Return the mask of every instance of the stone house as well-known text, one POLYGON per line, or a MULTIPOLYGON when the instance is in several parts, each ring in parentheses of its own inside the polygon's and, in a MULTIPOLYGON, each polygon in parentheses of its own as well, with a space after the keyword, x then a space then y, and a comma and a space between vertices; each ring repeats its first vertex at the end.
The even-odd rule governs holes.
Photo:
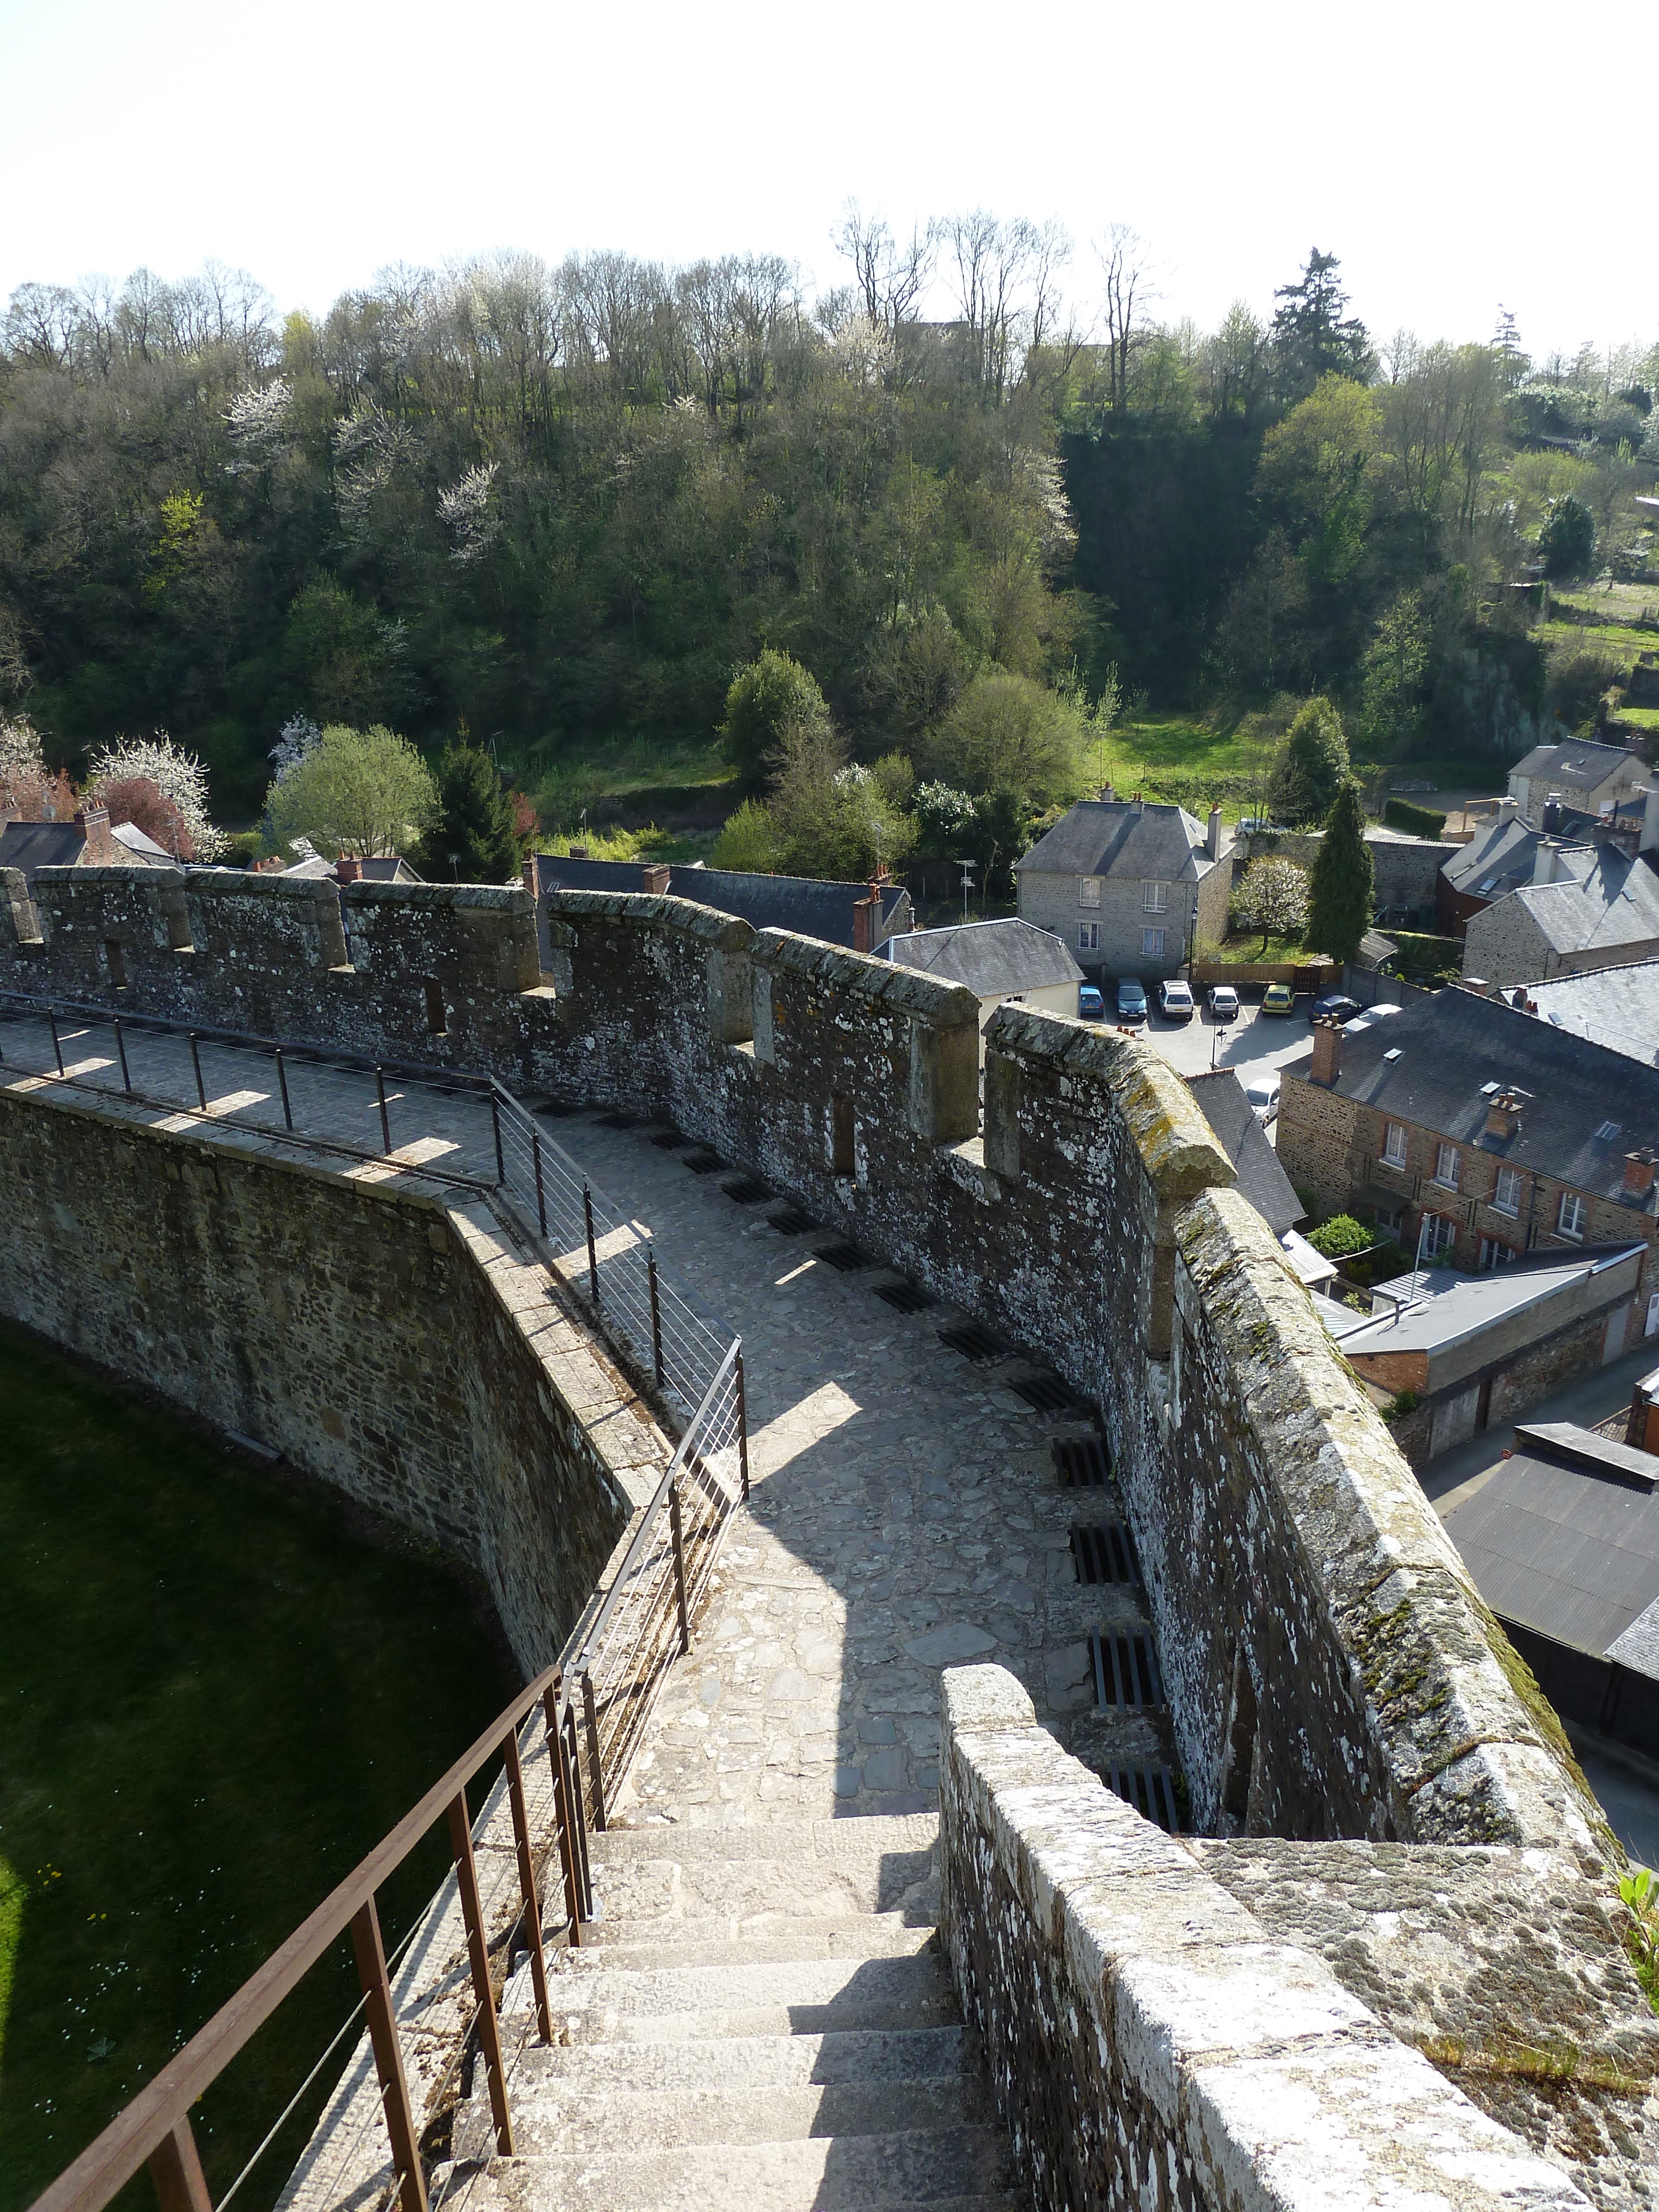
POLYGON ((1194 941, 1218 942, 1225 936, 1233 859, 1218 807, 1212 809, 1206 827, 1178 805, 1108 797, 1076 804, 1016 865, 1020 917, 1071 946, 1085 974, 1158 979, 1172 975, 1188 957, 1194 941))
POLYGON ((1537 746, 1510 770, 1506 787, 1525 819, 1541 824, 1545 804, 1553 795, 1572 808, 1592 816, 1608 811, 1647 779, 1647 769, 1639 754, 1622 747, 1578 741, 1537 746))
POLYGON ((1659 1063, 1659 960, 1650 960, 1531 982, 1516 989, 1527 1012, 1561 1030, 1652 1066, 1659 1063))
POLYGON ((544 916, 545 896, 557 889, 645 893, 684 899, 745 921, 754 929, 779 928, 868 953, 888 937, 915 928, 915 913, 909 892, 884 874, 867 884, 708 868, 699 864, 604 861, 574 852, 567 855, 533 855, 525 862, 524 882, 544 916))
POLYGON ((1509 1266, 1521 1253, 1646 1248, 1634 1309, 1608 1325, 1609 1357, 1659 1321, 1659 1200, 1655 1188, 1655 1149, 1659 1146, 1659 1070, 1561 1030, 1504 1002, 1455 988, 1413 1000, 1388 1021, 1353 1035, 1331 1024, 1316 1025, 1311 1054, 1284 1069, 1278 1123, 1279 1158, 1297 1188, 1328 1210, 1372 1215, 1379 1229, 1414 1251, 1425 1221, 1427 1253, 1471 1272, 1509 1266))
POLYGON ((1054 935, 1015 917, 1004 918, 893 935, 878 948, 878 956, 944 981, 965 985, 979 1000, 981 1036, 998 1006, 1009 1001, 1075 1018, 1079 1012, 1078 988, 1084 973, 1066 944, 1054 935))
POLYGON ((82 809, 70 821, 26 821, 9 813, 0 819, 0 867, 19 869, 31 890, 37 870, 43 866, 96 866, 174 867, 177 864, 170 854, 131 822, 111 826, 106 809, 94 805, 82 809))
POLYGON ((1659 820, 1650 819, 1635 854, 1608 841, 1586 847, 1542 837, 1534 848, 1532 880, 1494 899, 1467 920, 1463 975, 1506 987, 1659 957, 1659 820))

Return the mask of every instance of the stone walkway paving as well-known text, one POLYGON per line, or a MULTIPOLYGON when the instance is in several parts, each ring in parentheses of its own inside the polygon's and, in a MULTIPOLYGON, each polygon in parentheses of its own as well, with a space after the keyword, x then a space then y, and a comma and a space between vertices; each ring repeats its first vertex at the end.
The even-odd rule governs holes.
MULTIPOLYGON (((1062 1489, 1050 1449, 1057 1429, 1006 1388, 1024 1362, 974 1364, 939 1342, 939 1329, 964 1317, 943 1304, 903 1315, 876 1297, 874 1285, 899 1279, 881 1267, 842 1273, 814 1253, 833 1239, 819 1230, 786 1236, 769 1222, 778 1205, 738 1203, 722 1188, 737 1173, 697 1175, 645 1127, 617 1132, 586 1115, 547 1123, 630 1214, 650 1224, 663 1258, 743 1335, 748 1388, 751 1509, 734 1521, 691 1655, 672 1674, 618 1817, 700 1821, 921 1811, 936 1806, 939 1671, 962 1661, 991 1657, 1018 1673, 1055 1732, 1077 1739, 1097 1730, 1087 1630, 1143 1625, 1139 1591, 1127 1585, 1079 1585, 1067 1535, 1071 1523, 1115 1518, 1110 1491, 1062 1489)), ((1110 1724, 1124 1756, 1168 1760, 1155 1722, 1127 1715, 1110 1724)))

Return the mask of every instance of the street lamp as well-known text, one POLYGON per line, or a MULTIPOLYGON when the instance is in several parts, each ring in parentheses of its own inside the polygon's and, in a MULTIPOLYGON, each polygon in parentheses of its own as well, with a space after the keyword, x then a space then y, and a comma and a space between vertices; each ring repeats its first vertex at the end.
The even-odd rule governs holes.
POLYGON ((974 879, 971 863, 965 860, 962 862, 963 919, 965 926, 969 919, 969 894, 974 886, 974 879))

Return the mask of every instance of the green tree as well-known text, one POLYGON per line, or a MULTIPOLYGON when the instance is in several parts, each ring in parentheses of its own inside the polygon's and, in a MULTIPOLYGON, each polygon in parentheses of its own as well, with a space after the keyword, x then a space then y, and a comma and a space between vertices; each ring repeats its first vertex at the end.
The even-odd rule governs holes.
POLYGON ((1381 443, 1382 419, 1375 395, 1345 375, 1329 374, 1266 437, 1256 476, 1256 493, 1282 518, 1311 577, 1328 583, 1340 583, 1356 568, 1364 550, 1364 532, 1371 505, 1370 469, 1381 443))
POLYGON ((1339 258, 1315 247, 1298 281, 1274 292, 1278 302, 1271 330, 1276 378, 1280 390, 1293 401, 1310 394, 1323 375, 1334 374, 1364 383, 1375 371, 1376 359, 1364 324, 1346 315, 1347 298, 1339 279, 1339 258))
POLYGON ((1550 577, 1566 577, 1583 575, 1594 566, 1596 545, 1595 518, 1588 506, 1571 492, 1553 501, 1538 540, 1538 551, 1550 577))
POLYGON ((812 674, 788 653, 768 648, 738 672, 726 692, 725 720, 720 732, 729 755, 747 781, 759 783, 787 732, 829 728, 829 707, 812 674))
POLYGON ((1374 862, 1364 840, 1364 820, 1358 785, 1351 780, 1343 784, 1326 820, 1321 847, 1311 872, 1305 944, 1344 965, 1356 957, 1362 938, 1371 925, 1374 904, 1374 862))
POLYGON ((331 578, 325 576, 298 592, 289 609, 285 629, 283 658, 285 674, 319 720, 370 720, 401 713, 412 696, 405 661, 405 638, 399 624, 384 619, 331 578))
POLYGON ((325 728, 319 741, 268 792, 266 813, 277 849, 291 848, 295 839, 304 836, 326 857, 381 855, 397 851, 435 823, 440 815, 439 793, 426 764, 411 744, 380 724, 364 730, 335 723, 325 728))
POLYGON ((744 801, 726 821, 710 854, 710 865, 716 868, 743 872, 771 872, 776 869, 778 835, 771 813, 763 803, 751 799, 744 801))
POLYGON ((515 828, 514 804, 488 751, 461 740, 445 749, 435 770, 440 817, 422 841, 426 874, 433 878, 456 877, 465 882, 495 884, 513 878, 519 866, 522 851, 515 828))
POLYGON ((994 667, 976 676, 923 743, 924 759, 930 775, 976 796, 1004 789, 1041 805, 1073 799, 1083 786, 1087 729, 1077 706, 1029 677, 994 667))
POLYGON ((1350 771, 1349 752, 1340 718, 1333 702, 1322 696, 1309 701, 1298 713, 1279 751, 1269 790, 1269 805, 1276 821, 1299 828, 1318 823, 1326 814, 1350 771))
POLYGON ((1362 661, 1362 727, 1374 757, 1395 757, 1409 751, 1420 732, 1432 661, 1433 628, 1419 589, 1402 591, 1386 610, 1362 661))
POLYGON ((915 825, 894 803, 897 756, 871 767, 848 764, 842 744, 826 724, 820 727, 786 731, 778 752, 776 781, 768 806, 776 836, 776 866, 784 872, 843 881, 867 877, 878 865, 897 866, 915 846, 915 825))

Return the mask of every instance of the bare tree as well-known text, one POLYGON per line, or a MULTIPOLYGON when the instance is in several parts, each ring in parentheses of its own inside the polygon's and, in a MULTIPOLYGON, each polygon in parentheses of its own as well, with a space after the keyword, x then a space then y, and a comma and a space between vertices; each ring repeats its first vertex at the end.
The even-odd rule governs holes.
POLYGON ((1157 295, 1153 277, 1153 266, 1146 241, 1128 225, 1113 224, 1094 247, 1103 270, 1109 363, 1109 404, 1115 414, 1126 410, 1132 356, 1146 331, 1145 312, 1157 295))
POLYGON ((856 289, 869 322, 890 339, 896 337, 900 325, 910 319, 933 272, 938 249, 935 227, 914 227, 908 241, 896 240, 884 218, 865 216, 856 199, 848 201, 841 227, 832 234, 837 251, 853 264, 856 289))

